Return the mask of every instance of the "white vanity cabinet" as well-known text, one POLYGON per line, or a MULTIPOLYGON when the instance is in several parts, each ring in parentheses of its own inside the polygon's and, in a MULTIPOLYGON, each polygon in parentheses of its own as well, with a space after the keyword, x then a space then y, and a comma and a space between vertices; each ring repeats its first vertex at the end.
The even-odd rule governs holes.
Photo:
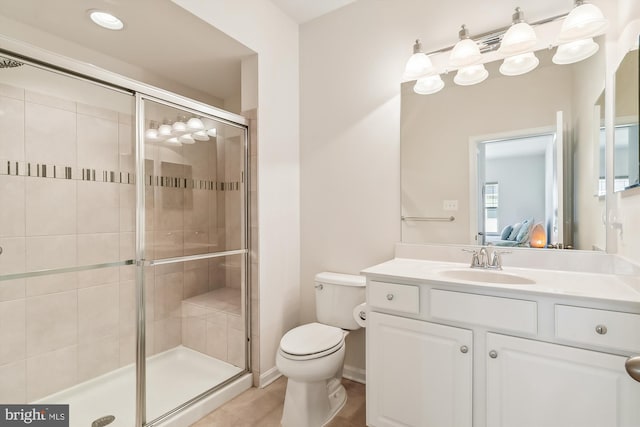
POLYGON ((596 302, 590 308, 585 300, 513 291, 494 290, 462 284, 444 284, 431 281, 402 283, 384 281, 382 277, 368 277, 367 301, 370 309, 367 324, 367 425, 371 427, 395 426, 442 427, 640 427, 640 383, 633 380, 624 370, 627 356, 640 354, 640 318, 638 314, 603 308, 608 305, 596 302))
POLYGON ((372 312, 367 318, 368 328, 367 345, 374 350, 367 353, 367 404, 370 426, 407 426, 471 427, 472 383, 472 332, 469 330, 391 315, 372 312))

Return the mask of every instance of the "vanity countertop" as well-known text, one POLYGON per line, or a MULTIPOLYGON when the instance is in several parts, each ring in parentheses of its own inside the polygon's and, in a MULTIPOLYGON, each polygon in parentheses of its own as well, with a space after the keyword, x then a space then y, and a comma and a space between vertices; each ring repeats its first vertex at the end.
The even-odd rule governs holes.
POLYGON ((640 279, 636 277, 606 274, 523 268, 504 266, 502 271, 469 268, 469 264, 454 262, 433 261, 404 258, 395 258, 386 262, 364 269, 361 273, 372 279, 394 282, 410 281, 426 281, 443 285, 463 285, 468 288, 476 286, 478 291, 487 290, 494 290, 553 296, 567 296, 636 304, 640 304, 640 279), (478 277, 497 278, 496 282, 486 280, 482 281, 466 280, 462 277, 467 274, 478 274, 478 277), (503 275, 508 278, 523 279, 518 283, 498 283, 503 275))

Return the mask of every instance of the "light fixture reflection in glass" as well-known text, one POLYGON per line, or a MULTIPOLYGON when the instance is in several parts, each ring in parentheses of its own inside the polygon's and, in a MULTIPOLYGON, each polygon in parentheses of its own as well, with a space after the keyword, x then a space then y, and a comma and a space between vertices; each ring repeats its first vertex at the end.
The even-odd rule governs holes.
POLYGON ((163 123, 158 129, 158 133, 160 137, 164 137, 166 138, 171 136, 172 134, 172 130, 173 130, 172 126, 166 123, 163 123))
POLYGON ((190 131, 196 131, 203 130, 204 128, 204 124, 199 118, 193 117, 188 120, 188 121, 186 125, 187 127, 190 131))
POLYGON ((585 3, 581 0, 576 0, 576 6, 564 19, 558 39, 558 43, 564 43, 592 37, 604 31, 608 26, 608 21, 597 6, 589 3, 585 3))
POLYGON ((507 76, 518 76, 530 72, 538 66, 539 60, 532 51, 527 53, 513 56, 505 58, 499 69, 500 73, 507 76))
POLYGON ((184 134, 178 138, 178 141, 184 144, 194 144, 195 142, 195 140, 191 134, 184 134))
POLYGON ((498 52, 506 55, 523 53, 534 47, 537 42, 537 37, 533 28, 524 21, 524 15, 520 8, 518 7, 512 17, 512 24, 503 36, 498 52))
POLYGON ((449 60, 452 65, 458 67, 470 65, 474 64, 480 61, 482 57, 478 44, 469 38, 469 33, 465 25, 462 25, 459 35, 460 39, 452 49, 449 60))
POLYGON ((116 31, 124 28, 124 22, 112 14, 108 12, 99 10, 92 9, 87 11, 90 18, 93 22, 103 28, 116 31))
POLYGON ((177 137, 172 137, 168 139, 165 142, 170 145, 178 145, 178 146, 182 145, 180 141, 179 141, 177 137))
POLYGON ((457 72, 454 78, 454 83, 463 86, 475 85, 483 81, 488 77, 489 73, 485 68, 483 64, 478 64, 460 68, 457 72))
POLYGON ((433 72, 434 68, 429 57, 422 51, 422 46, 419 40, 416 41, 413 47, 413 54, 406 63, 404 74, 405 81, 415 80, 433 72))
POLYGON ((215 138, 216 136, 217 138, 217 129, 215 128, 211 128, 206 131, 207 135, 208 135, 215 138))
POLYGON ((159 137, 158 130, 156 127, 156 122, 154 121, 150 121, 150 126, 145 132, 145 140, 151 142, 159 141, 161 138, 159 137))
POLYGON ((210 139, 209 136, 205 130, 199 130, 201 131, 194 132, 192 135, 193 139, 199 141, 207 141, 210 139))
POLYGON ((174 135, 178 135, 178 136, 187 132, 187 126, 185 122, 179 119, 177 121, 173 123, 172 128, 172 132, 174 135))
POLYGON ((571 64, 588 58, 596 53, 599 49, 599 45, 591 38, 588 38, 564 44, 558 46, 557 50, 552 59, 553 63, 561 65, 571 64))
POLYGON ((439 74, 435 75, 419 78, 414 86, 414 92, 418 94, 425 95, 433 94, 438 92, 444 88, 444 83, 442 79, 439 74))

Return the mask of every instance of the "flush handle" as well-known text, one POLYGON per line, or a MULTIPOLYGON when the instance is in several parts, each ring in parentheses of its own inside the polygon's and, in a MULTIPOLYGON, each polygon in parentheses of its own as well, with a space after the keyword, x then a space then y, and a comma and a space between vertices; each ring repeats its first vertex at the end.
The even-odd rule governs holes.
POLYGON ((633 356, 635 357, 630 357, 626 360, 625 364, 625 368, 628 374, 636 381, 640 382, 640 356, 633 356))
POLYGON ((606 334, 608 330, 606 326, 604 325, 597 325, 595 329, 596 332, 601 335, 605 335, 606 334))
POLYGON ((394 299, 394 295, 390 293, 386 295, 387 300, 389 300, 390 301, 394 299))

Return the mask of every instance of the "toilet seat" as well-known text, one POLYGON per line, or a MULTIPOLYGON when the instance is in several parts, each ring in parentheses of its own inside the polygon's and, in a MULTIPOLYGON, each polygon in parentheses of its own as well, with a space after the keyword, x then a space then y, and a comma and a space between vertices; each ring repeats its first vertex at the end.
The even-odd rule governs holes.
POLYGON ((333 353, 339 350, 344 344, 345 333, 342 329, 315 322, 296 327, 285 334, 282 338, 280 344, 280 351, 284 358, 294 360, 303 360, 316 359, 333 353))

